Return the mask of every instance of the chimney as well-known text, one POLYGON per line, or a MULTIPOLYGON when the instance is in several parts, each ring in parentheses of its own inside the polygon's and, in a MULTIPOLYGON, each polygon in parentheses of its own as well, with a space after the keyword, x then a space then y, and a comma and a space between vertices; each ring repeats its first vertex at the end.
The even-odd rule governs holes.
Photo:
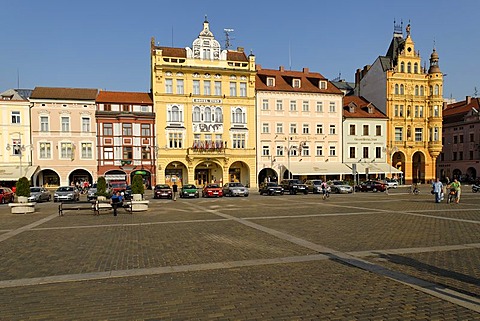
POLYGON ((237 47, 237 51, 240 52, 244 52, 244 47, 237 47))
POLYGON ((309 72, 309 68, 304 67, 303 69, 303 73, 308 74, 309 72))
POLYGON ((466 96, 466 105, 470 104, 471 102, 471 96, 466 96))
POLYGON ((260 64, 256 64, 256 69, 258 70, 262 70, 262 68, 260 64))
POLYGON ((285 71, 284 66, 280 66, 279 69, 279 71, 284 72, 285 71))

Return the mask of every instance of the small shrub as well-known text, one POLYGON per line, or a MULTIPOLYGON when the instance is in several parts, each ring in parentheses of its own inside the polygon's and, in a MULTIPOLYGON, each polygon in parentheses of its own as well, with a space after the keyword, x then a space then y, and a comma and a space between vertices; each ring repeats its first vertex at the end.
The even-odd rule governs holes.
POLYGON ((97 181, 97 190, 96 194, 97 196, 101 196, 108 197, 109 195, 109 193, 107 191, 107 184, 106 179, 102 176, 100 176, 97 181))
POLYGON ((132 194, 144 194, 144 190, 143 179, 141 175, 137 174, 135 175, 134 175, 132 183, 132 194))
POLYGON ((16 195, 19 196, 29 197, 30 195, 30 184, 29 180, 25 177, 22 177, 17 181, 16 186, 16 195))

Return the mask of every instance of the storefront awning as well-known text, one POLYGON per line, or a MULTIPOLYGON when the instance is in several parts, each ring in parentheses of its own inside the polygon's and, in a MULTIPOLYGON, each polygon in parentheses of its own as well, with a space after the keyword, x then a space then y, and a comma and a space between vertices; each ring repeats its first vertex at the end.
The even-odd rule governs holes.
POLYGON ((300 162, 296 163, 292 163, 290 166, 291 168, 290 170, 293 175, 336 175, 351 174, 352 170, 343 163, 333 162, 319 162, 315 163, 309 162, 300 162))
MULTIPOLYGON (((387 176, 390 174, 401 174, 402 172, 394 167, 387 163, 355 163, 356 165, 356 170, 358 174, 366 174, 368 168, 368 173, 371 174, 386 174, 387 176)), ((352 168, 354 164, 348 164, 348 167, 352 168)), ((350 173, 352 173, 352 170, 350 170, 350 173)))
POLYGON ((22 166, 22 170, 19 166, 12 166, 10 167, 0 167, 0 181, 17 181, 20 177, 24 176, 30 179, 35 172, 38 168, 38 166, 22 166))

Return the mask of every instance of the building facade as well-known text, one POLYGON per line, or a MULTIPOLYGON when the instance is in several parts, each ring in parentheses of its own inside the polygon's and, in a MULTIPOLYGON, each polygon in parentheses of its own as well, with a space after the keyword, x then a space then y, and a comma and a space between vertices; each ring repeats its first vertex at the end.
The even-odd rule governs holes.
POLYGON ((446 105, 443 111, 443 128, 442 132, 443 140, 443 150, 437 163, 437 170, 438 176, 444 180, 456 178, 465 182, 471 182, 478 181, 480 170, 480 98, 467 96, 465 100, 451 104, 446 105))
POLYGON ((153 111, 153 104, 150 93, 126 92, 100 91, 96 99, 96 121, 98 160, 98 175, 105 177, 107 181, 124 180, 130 185, 133 175, 137 174, 142 175, 145 186, 149 188, 156 183, 155 153, 151 148, 155 141, 155 115, 153 111))
POLYGON ((396 168, 403 171, 405 183, 420 182, 427 182, 436 177, 436 159, 442 149, 440 134, 442 129, 443 75, 439 67, 439 57, 434 48, 430 58, 430 66, 428 70, 421 66, 421 58, 419 52, 415 50, 415 46, 410 33, 410 24, 406 29, 406 35, 404 39, 402 27, 397 25, 389 48, 386 55, 378 57, 371 66, 367 66, 356 72, 356 95, 363 96, 388 116, 387 131, 387 146, 386 151, 389 162, 396 168))
POLYGON ((30 180, 37 167, 32 166, 32 160, 33 146, 31 142, 30 123, 30 104, 29 100, 32 90, 24 89, 10 89, 0 94, 0 141, 0 186, 5 186, 12 187, 20 177, 26 176, 30 180))
POLYGON ((86 181, 93 184, 97 179, 96 129, 95 124, 95 101, 98 89, 40 87, 36 87, 30 96, 31 108, 31 128, 33 155, 33 164, 38 166, 32 180, 32 185, 49 187, 81 183, 86 181))
POLYGON ((301 71, 295 71, 285 70, 282 66, 278 70, 264 69, 257 65, 256 87, 257 95, 257 155, 258 169, 257 178, 259 182, 291 178, 320 178, 324 179, 337 178, 351 171, 342 164, 342 101, 343 93, 329 82, 321 73, 311 72, 306 67, 301 71))
POLYGON ((222 184, 232 181, 238 181, 253 188, 256 184, 255 141, 255 57, 251 55, 247 56, 241 48, 237 50, 222 50, 219 43, 213 36, 208 21, 204 21, 203 29, 193 43, 191 48, 175 48, 156 45, 153 37, 151 44, 151 79, 153 100, 156 117, 156 142, 152 147, 157 157, 157 182, 171 184, 175 182, 179 184, 188 183, 200 186, 212 182, 222 184))

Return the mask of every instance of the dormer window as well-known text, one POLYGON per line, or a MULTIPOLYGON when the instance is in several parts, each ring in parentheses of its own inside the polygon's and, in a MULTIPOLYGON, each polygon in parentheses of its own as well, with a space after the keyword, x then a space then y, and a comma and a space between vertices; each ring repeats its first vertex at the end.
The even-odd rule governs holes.
POLYGON ((374 108, 370 103, 367 107, 367 110, 369 114, 373 114, 374 112, 374 108))
POLYGON ((350 113, 354 113, 355 111, 356 104, 352 102, 352 104, 351 102, 348 106, 349 110, 350 113))
POLYGON ((267 86, 270 87, 274 87, 275 85, 275 78, 271 77, 268 77, 267 80, 267 86))
POLYGON ((293 88, 300 88, 301 86, 301 80, 299 79, 293 79, 293 88))
POLYGON ((327 89, 327 82, 325 81, 320 81, 319 84, 319 88, 322 89, 327 89))

